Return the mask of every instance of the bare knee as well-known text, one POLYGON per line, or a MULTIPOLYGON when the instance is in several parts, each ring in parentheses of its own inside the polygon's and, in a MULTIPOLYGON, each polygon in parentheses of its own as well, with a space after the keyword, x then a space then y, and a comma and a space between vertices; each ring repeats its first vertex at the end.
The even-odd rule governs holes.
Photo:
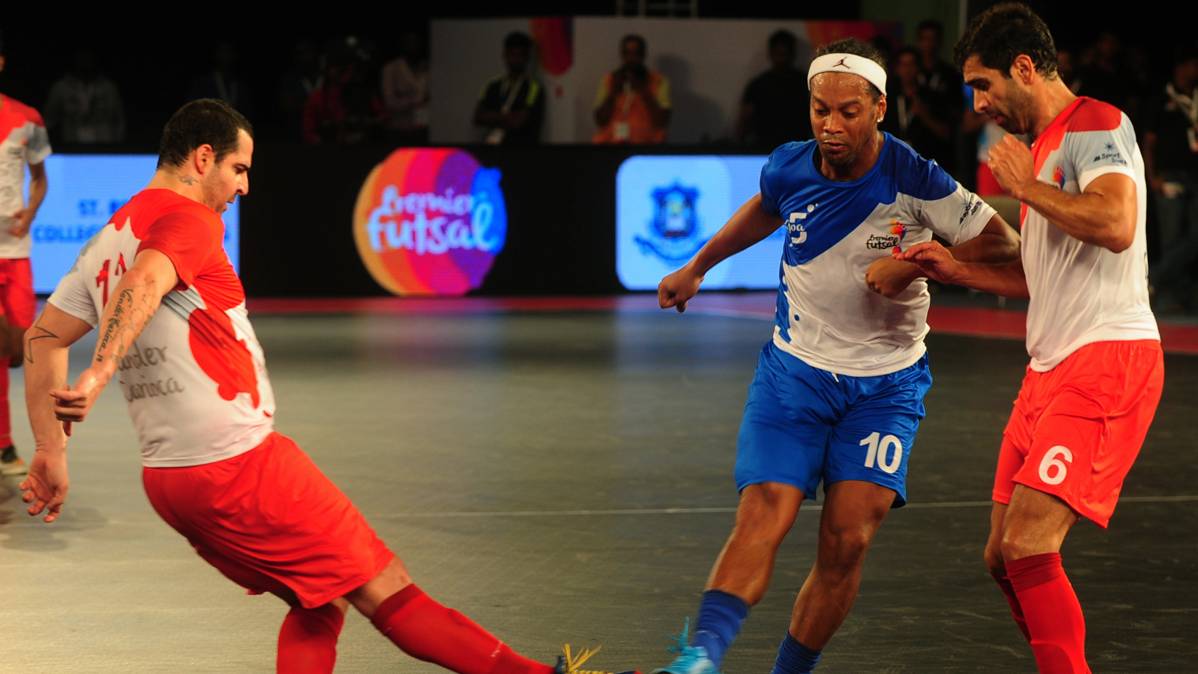
POLYGON ((1002 537, 1000 544, 1001 557, 1004 562, 1017 560, 1050 551, 1046 545, 1036 537, 1014 527, 1009 527, 1002 537))
POLYGON ((1000 538, 999 551, 1004 564, 1036 555, 1055 552, 1059 552, 1067 532, 1067 527, 1055 528, 1035 519, 1019 518, 1009 518, 1000 538))
POLYGON ((388 598, 412 584, 412 580, 401 561, 396 557, 376 576, 360 587, 346 594, 344 598, 365 616, 371 617, 380 604, 388 598))
POLYGON ((846 527, 826 527, 821 532, 817 562, 821 575, 827 580, 834 582, 849 578, 860 570, 871 540, 870 533, 867 526, 850 526, 846 527))
POLYGON ((987 543, 983 555, 985 565, 992 575, 1001 575, 1005 573, 1005 562, 1000 543, 992 541, 987 543))
POLYGON ((802 497, 801 492, 794 488, 785 485, 763 484, 752 485, 744 490, 737 512, 736 522, 731 536, 733 540, 742 545, 768 545, 776 548, 782 541, 793 525, 802 497))
POLYGON ((1010 505, 1005 515, 999 549, 1006 563, 1040 554, 1059 552, 1067 534, 1078 518, 1075 512, 1064 502, 1056 496, 1036 491, 1020 484, 1015 487, 1010 505))

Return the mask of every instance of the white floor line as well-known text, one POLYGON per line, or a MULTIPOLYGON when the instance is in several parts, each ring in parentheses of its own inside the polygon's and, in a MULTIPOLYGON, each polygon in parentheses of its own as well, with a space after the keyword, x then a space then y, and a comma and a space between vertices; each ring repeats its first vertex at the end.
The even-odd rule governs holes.
MULTIPOLYGON (((616 509, 537 510, 485 511, 457 511, 374 514, 369 518, 390 519, 455 518, 535 517, 641 516, 656 515, 730 514, 735 512, 735 507, 674 507, 672 508, 616 509)), ((918 510, 927 509, 978 508, 991 507, 992 501, 973 501, 927 502, 909 503, 904 509, 918 510)), ((1198 495, 1164 495, 1160 496, 1127 496, 1120 499, 1120 503, 1175 503, 1198 502, 1198 495)), ((820 504, 803 505, 803 510, 820 510, 820 504)))

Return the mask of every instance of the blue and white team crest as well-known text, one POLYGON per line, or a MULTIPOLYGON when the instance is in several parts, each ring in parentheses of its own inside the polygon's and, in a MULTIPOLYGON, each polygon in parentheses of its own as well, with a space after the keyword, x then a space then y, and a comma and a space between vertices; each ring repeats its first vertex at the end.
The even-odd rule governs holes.
POLYGON ((675 264, 687 261, 706 243, 707 239, 700 237, 700 225, 696 204, 700 197, 700 192, 697 188, 685 186, 676 181, 671 185, 654 189, 651 194, 654 206, 652 219, 649 224, 648 236, 636 236, 635 240, 643 254, 656 256, 664 261, 675 264))
MULTIPOLYGON (((616 225, 615 232, 616 272, 620 283, 629 290, 655 290, 663 277, 679 268, 716 234, 740 205, 757 193, 764 156, 642 155, 630 157, 621 164, 616 176, 616 225)), ((786 236, 786 228, 780 227, 768 238, 709 270, 705 277, 704 288, 777 288, 779 254, 786 236)))

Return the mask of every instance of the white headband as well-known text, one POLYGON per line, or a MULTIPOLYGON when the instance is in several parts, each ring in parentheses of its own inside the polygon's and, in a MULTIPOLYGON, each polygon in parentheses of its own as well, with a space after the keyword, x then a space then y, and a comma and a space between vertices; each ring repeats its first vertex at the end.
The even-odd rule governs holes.
POLYGON ((843 72, 859 75, 872 84, 883 94, 885 94, 887 77, 885 69, 872 60, 858 55, 843 53, 830 53, 815 58, 811 63, 808 74, 808 86, 816 75, 828 72, 843 72))

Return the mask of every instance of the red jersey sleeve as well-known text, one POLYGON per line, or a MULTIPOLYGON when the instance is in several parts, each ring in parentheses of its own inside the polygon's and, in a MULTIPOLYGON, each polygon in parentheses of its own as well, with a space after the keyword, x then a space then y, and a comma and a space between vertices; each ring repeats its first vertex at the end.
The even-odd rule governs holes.
POLYGON ((174 266, 180 282, 188 286, 193 286, 197 277, 210 261, 214 253, 220 250, 222 242, 219 229, 195 214, 186 212, 173 212, 160 217, 150 225, 146 237, 139 246, 138 251, 149 249, 155 250, 167 256, 174 266))

